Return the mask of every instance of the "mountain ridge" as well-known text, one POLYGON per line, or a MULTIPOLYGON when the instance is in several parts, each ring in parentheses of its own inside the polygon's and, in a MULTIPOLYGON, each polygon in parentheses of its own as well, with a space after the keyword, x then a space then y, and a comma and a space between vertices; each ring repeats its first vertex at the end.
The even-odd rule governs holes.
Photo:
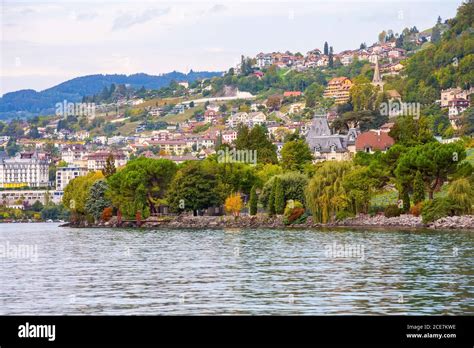
POLYGON ((26 89, 5 93, 0 99, 0 119, 5 119, 17 117, 23 118, 35 115, 46 115, 54 111, 54 106, 57 102, 61 102, 65 99, 71 102, 80 102, 84 96, 92 95, 100 92, 104 87, 108 87, 112 84, 125 84, 137 89, 143 86, 147 89, 157 89, 168 86, 173 81, 182 81, 191 82, 200 79, 209 78, 221 75, 222 72, 205 71, 197 72, 191 70, 188 74, 175 71, 158 75, 151 75, 144 73, 137 73, 128 75, 124 74, 97 74, 81 76, 68 80, 46 89, 39 91, 32 89, 26 89))

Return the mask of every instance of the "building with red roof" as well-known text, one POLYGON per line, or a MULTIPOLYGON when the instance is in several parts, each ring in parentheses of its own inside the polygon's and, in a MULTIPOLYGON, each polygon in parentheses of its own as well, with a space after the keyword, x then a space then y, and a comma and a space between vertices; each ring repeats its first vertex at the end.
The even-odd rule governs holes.
POLYGON ((384 152, 388 150, 395 143, 394 139, 389 136, 387 132, 385 132, 378 130, 372 130, 360 134, 357 138, 355 142, 356 147, 356 151, 361 151, 369 153, 372 153, 376 151, 380 151, 384 152))
POLYGON ((302 95, 302 92, 300 91, 285 91, 283 95, 285 97, 298 97, 302 95))

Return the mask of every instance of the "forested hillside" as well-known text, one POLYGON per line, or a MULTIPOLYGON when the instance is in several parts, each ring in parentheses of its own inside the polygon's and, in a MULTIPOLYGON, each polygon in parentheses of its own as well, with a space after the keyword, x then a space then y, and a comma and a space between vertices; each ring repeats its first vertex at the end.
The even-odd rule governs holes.
POLYGON ((84 96, 88 96, 101 92, 104 87, 108 87, 113 84, 117 85, 122 84, 138 89, 144 87, 147 89, 157 89, 167 86, 173 81, 186 81, 191 82, 199 79, 219 76, 221 72, 195 72, 191 70, 188 74, 181 73, 176 71, 157 76, 142 73, 131 75, 116 74, 112 75, 91 75, 75 78, 48 89, 39 92, 30 89, 7 93, 0 99, 0 119, 4 119, 19 116, 23 116, 27 117, 33 114, 46 114, 54 112, 54 105, 66 99, 70 102, 80 102, 84 96))

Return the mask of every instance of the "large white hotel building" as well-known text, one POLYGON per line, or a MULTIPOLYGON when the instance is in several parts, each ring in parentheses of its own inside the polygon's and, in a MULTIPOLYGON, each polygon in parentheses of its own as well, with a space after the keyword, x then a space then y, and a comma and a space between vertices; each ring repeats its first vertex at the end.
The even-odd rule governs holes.
POLYGON ((10 158, 0 158, 0 187, 3 188, 36 187, 47 187, 49 183, 49 164, 47 160, 39 158, 38 153, 22 153, 10 158))

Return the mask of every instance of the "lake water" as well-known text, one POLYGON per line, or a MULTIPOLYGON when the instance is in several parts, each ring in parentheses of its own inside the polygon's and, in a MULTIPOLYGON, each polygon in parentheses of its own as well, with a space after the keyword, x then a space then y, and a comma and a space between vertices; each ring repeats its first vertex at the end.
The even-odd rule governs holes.
POLYGON ((0 314, 76 314, 130 315, 243 314, 335 315, 362 314, 474 314, 474 232, 325 230, 182 230, 82 229, 61 228, 56 224, 42 223, 38 224, 0 224, 0 314))

